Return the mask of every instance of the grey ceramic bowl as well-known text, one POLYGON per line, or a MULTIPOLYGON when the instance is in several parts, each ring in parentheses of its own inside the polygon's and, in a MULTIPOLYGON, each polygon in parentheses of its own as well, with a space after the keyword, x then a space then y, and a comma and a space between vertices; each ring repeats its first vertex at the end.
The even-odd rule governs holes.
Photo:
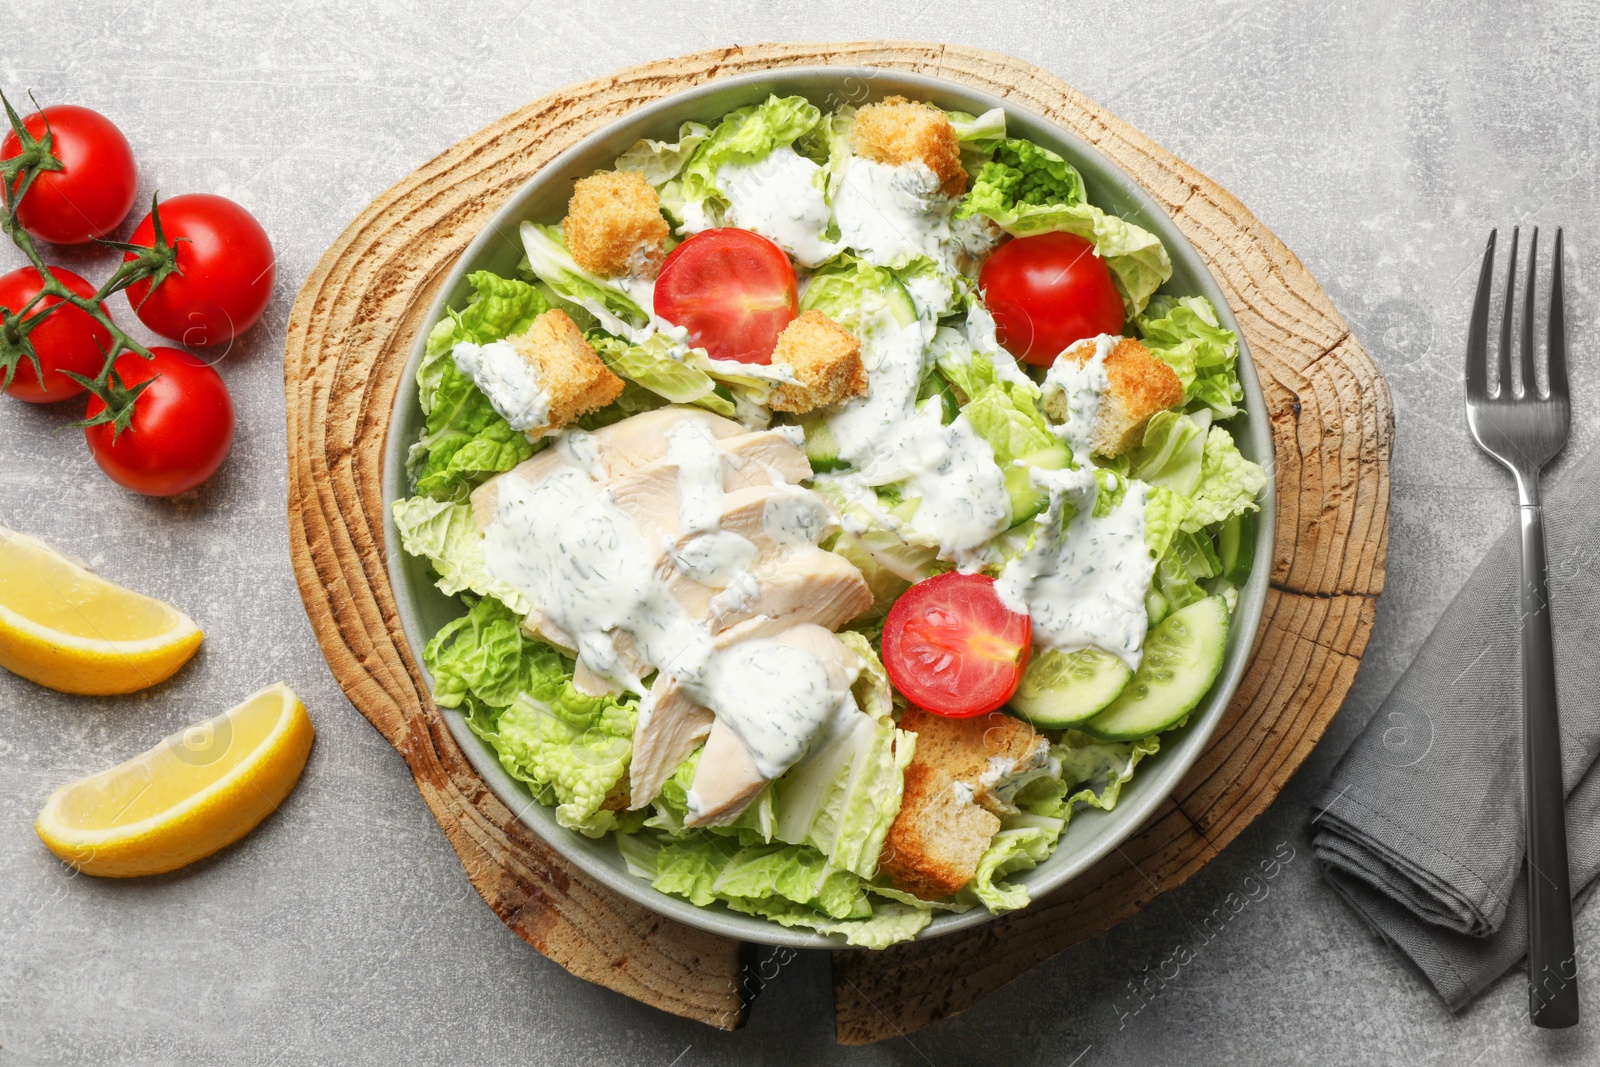
MULTIPOLYGON (((610 166, 615 157, 641 137, 672 140, 684 120, 714 121, 730 110, 764 99, 769 93, 804 95, 825 110, 867 103, 896 93, 972 114, 1003 106, 1010 131, 1056 150, 1082 172, 1091 201, 1158 234, 1170 253, 1175 271, 1164 291, 1209 297, 1230 329, 1239 330, 1216 282, 1192 245, 1146 192, 1083 140, 994 96, 942 79, 864 67, 799 67, 719 80, 664 98, 583 139, 533 176, 468 246, 446 282, 426 322, 436 322, 449 306, 462 307, 471 293, 465 277, 476 269, 511 275, 524 254, 516 231, 521 220, 552 222, 561 219, 575 179, 610 166)), ((1055 853, 1042 865, 1017 877, 1036 900, 1081 874, 1139 828, 1201 754, 1242 676, 1261 617, 1274 542, 1276 509, 1273 487, 1269 481, 1257 527, 1254 573, 1241 591, 1223 671, 1208 697, 1184 728, 1165 735, 1161 753, 1144 763, 1112 812, 1087 811, 1072 820, 1055 853)), ((456 740, 488 785, 543 840, 593 878, 636 902, 692 926, 753 942, 809 948, 841 948, 843 939, 829 937, 665 895, 627 872, 613 839, 594 841, 566 830, 501 767, 490 747, 470 732, 459 712, 442 712, 456 740)), ((463 613, 462 604, 434 588, 426 563, 402 552, 392 521, 385 521, 387 562, 405 634, 418 661, 425 642, 447 622, 463 613)), ((385 457, 384 499, 386 519, 393 501, 409 492, 403 457, 421 429, 422 417, 415 388, 401 387, 392 413, 385 457)), ((1259 463, 1270 464, 1273 442, 1257 377, 1241 338, 1239 368, 1246 395, 1244 414, 1233 424, 1242 452, 1259 463)), ((979 907, 962 914, 938 914, 920 936, 930 938, 988 922, 992 914, 979 907)), ((410 382, 423 354, 425 330, 413 347, 407 377, 410 382)))

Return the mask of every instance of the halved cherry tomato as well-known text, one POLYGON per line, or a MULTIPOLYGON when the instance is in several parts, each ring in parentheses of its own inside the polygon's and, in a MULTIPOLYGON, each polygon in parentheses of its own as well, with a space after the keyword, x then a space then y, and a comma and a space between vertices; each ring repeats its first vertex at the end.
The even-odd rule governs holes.
POLYGON ((996 592, 994 579, 984 575, 950 572, 917 582, 895 602, 888 613, 882 637, 883 662, 892 683, 913 703, 933 713, 956 719, 988 713, 1001 707, 1015 691, 1028 662, 1031 646, 1031 618, 1010 610, 996 592))
POLYGON ((750 231, 734 228, 704 230, 678 245, 665 259, 654 289, 654 311, 659 317, 688 330, 691 345, 704 348, 712 358, 769 365, 779 334, 799 314, 796 274, 786 254, 773 242, 750 231))
MULTIPOLYGON (((62 169, 40 171, 17 208, 17 218, 24 230, 38 239, 63 244, 78 244, 106 235, 119 225, 131 209, 137 190, 137 170, 130 146, 120 130, 108 118, 86 107, 56 104, 24 117, 22 126, 35 138, 42 139, 48 130, 51 136, 50 152, 62 163, 62 169)), ((12 158, 22 151, 21 139, 11 130, 0 144, 0 159, 12 158)))
MULTIPOLYGON (((78 307, 64 306, 30 328, 28 336, 39 362, 39 371, 29 359, 22 359, 5 391, 9 395, 31 403, 50 403, 82 393, 84 387, 61 372, 70 371, 90 379, 99 374, 111 345, 111 334, 98 322, 78 307)), ((29 265, 0 277, 0 307, 18 312, 40 291, 42 278, 38 271, 29 265)), ((93 297, 95 288, 78 275, 61 267, 49 267, 51 274, 71 291, 83 297, 93 297)), ((54 296, 45 296, 30 313, 30 317, 63 301, 54 296)))
POLYGON ((1070 233, 1054 232, 1012 239, 1001 245, 985 262, 979 276, 986 305, 996 321, 998 338, 1007 351, 1031 364, 1048 367, 1074 342, 1103 334, 1120 334, 1125 321, 1123 303, 1108 267, 1088 240, 1070 233))

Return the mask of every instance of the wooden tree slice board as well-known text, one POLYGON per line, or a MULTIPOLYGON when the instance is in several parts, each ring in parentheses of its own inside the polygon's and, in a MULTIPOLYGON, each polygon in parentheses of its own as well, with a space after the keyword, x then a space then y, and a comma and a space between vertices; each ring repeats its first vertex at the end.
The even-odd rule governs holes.
POLYGON ((580 138, 640 105, 713 78, 781 66, 856 63, 915 71, 969 83, 1043 116, 1089 141, 1149 190, 1208 261, 1241 324, 1261 377, 1274 430, 1280 523, 1264 620, 1247 674, 1205 754, 1141 831, 1084 876, 1022 911, 969 931, 880 952, 834 952, 836 1027, 839 1041, 856 1045, 906 1033, 963 1010, 1065 948, 1110 928, 1191 876, 1264 810, 1323 733, 1351 685, 1372 628, 1387 548, 1391 403, 1385 382, 1314 280, 1289 250, 1225 190, 1050 74, 1010 57, 963 47, 907 42, 740 46, 645 64, 547 95, 463 140, 384 193, 346 229, 306 280, 292 311, 285 354, 291 555, 310 620, 334 673, 354 704, 402 755, 476 888, 509 928, 572 973, 667 1011, 729 1030, 743 1021, 738 944, 657 916, 594 883, 529 832, 476 776, 437 713, 401 629, 385 566, 381 483, 387 422, 412 342, 446 272, 496 209, 542 165, 580 138))

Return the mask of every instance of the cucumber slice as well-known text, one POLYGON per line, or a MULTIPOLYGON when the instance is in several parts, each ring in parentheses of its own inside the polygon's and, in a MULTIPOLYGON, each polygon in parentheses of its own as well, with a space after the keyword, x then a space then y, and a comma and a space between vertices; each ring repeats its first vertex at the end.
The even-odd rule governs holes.
POLYGON ((941 404, 941 421, 947 425, 954 421, 960 410, 960 405, 949 382, 935 370, 925 375, 919 387, 917 402, 919 410, 925 400, 937 395, 941 404))
POLYGON ((1079 727, 1084 732, 1102 740, 1133 740, 1165 730, 1189 714, 1210 689, 1222 667, 1230 619, 1223 598, 1214 595, 1179 610, 1162 621, 1147 636, 1142 663, 1124 691, 1106 709, 1079 727))
POLYGON ((1121 693, 1134 673, 1116 656, 1095 648, 1084 648, 1068 652, 1047 649, 1035 653, 1009 703, 1012 709, 1035 726, 1053 729, 1074 726, 1095 716, 1121 693))
POLYGON ((880 293, 887 303, 892 314, 900 326, 907 326, 916 322, 919 318, 915 303, 902 283, 897 279, 891 278, 890 283, 883 286, 880 293))
POLYGON ((804 449, 814 471, 820 473, 838 470, 848 465, 840 459, 836 441, 826 421, 819 418, 804 424, 804 449))
POLYGON ((1218 537, 1218 552, 1222 576, 1236 585, 1242 585, 1248 578, 1253 564, 1254 550, 1254 530, 1253 513, 1246 512, 1229 518, 1220 529, 1218 537))
POLYGON ((1065 445, 1060 443, 1022 457, 1020 462, 1006 467, 1003 474, 1011 505, 1011 527, 1015 527, 1037 515, 1049 502, 1048 492, 1032 485, 1030 473, 1033 468, 1052 470, 1063 469, 1071 462, 1071 452, 1065 445))

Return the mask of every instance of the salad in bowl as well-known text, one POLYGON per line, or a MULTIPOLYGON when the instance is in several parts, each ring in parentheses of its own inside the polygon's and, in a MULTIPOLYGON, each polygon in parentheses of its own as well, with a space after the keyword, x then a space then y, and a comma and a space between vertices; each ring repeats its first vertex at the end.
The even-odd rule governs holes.
POLYGON ((825 110, 803 96, 772 94, 709 123, 683 122, 670 140, 643 139, 573 185, 564 216, 519 223, 523 260, 513 271, 467 274, 471 295, 431 324, 415 379, 423 426, 405 445, 408 491, 390 509, 399 543, 459 605, 421 653, 438 707, 453 710, 565 833, 615 847, 631 876, 654 892, 875 949, 915 937, 941 914, 1021 909, 1031 897, 1019 875, 1050 858, 1075 810, 1111 810, 1140 765, 1202 704, 1222 669, 1268 475, 1241 452, 1229 427, 1244 403, 1237 338, 1204 296, 1160 294, 1174 267, 1158 236, 1090 202, 1080 171, 1044 144, 1011 134, 1002 108, 967 114, 903 96, 825 110))

